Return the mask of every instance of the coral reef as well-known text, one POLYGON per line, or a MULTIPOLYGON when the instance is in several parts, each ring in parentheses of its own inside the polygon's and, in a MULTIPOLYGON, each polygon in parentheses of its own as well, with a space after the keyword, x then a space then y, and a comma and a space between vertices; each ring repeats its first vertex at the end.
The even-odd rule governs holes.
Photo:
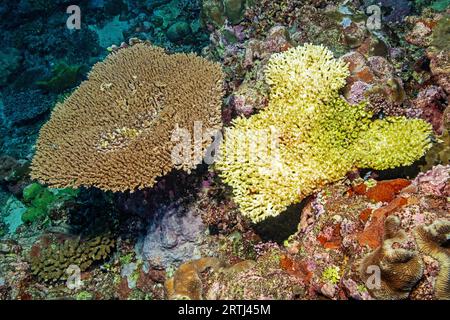
POLYGON ((424 254, 431 256, 439 262, 439 267, 440 269, 438 277, 436 279, 436 295, 437 299, 450 300, 450 250, 446 244, 448 245, 450 230, 450 221, 442 219, 433 222, 430 226, 418 226, 415 231, 417 243, 420 251, 424 254))
POLYGON ((272 55, 266 73, 266 81, 271 87, 271 103, 279 108, 284 104, 294 103, 296 98, 300 96, 307 101, 310 102, 317 100, 325 101, 334 96, 336 92, 344 85, 344 81, 348 74, 347 67, 343 61, 333 59, 333 54, 328 50, 322 46, 307 45, 290 49, 285 52, 272 55))
POLYGON ((437 23, 433 30, 431 37, 431 46, 435 47, 438 50, 443 51, 447 51, 447 53, 450 49, 450 38, 449 34, 450 30, 449 31, 450 16, 448 15, 444 15, 437 23))
POLYGON ((307 300, 450 299, 449 246, 450 179, 449 36, 449 0, 354 0, 350 1, 308 0, 24 0, 0 2, 0 28, 2 35, 0 59, 0 299, 38 300, 282 299, 307 300), (79 5, 82 14, 80 30, 68 29, 66 6, 79 5), (226 126, 222 158, 215 168, 210 162, 218 157, 222 123, 226 126), (381 24, 377 25, 377 13, 370 5, 381 8, 381 24), (31 169, 41 181, 32 180, 31 169))
POLYGON ((426 49, 425 51, 425 55, 429 65, 428 69, 431 74, 431 78, 432 82, 440 86, 445 92, 448 95, 450 91, 449 74, 449 55, 448 44, 449 42, 447 28, 448 30, 448 14, 433 14, 428 16, 424 14, 424 16, 416 16, 408 17, 407 22, 412 25, 412 29, 405 37, 406 41, 412 44, 426 49))
POLYGON ((298 232, 286 240, 284 247, 263 243, 255 245, 257 256, 254 261, 240 260, 210 272, 201 273, 195 280, 196 292, 203 292, 202 299, 248 299, 253 298, 324 299, 432 299, 445 297, 448 280, 446 265, 448 257, 445 245, 448 220, 448 169, 439 167, 413 182, 403 179, 387 181, 366 181, 362 183, 360 178, 328 185, 301 211, 308 219, 300 224, 298 232), (417 235, 420 230, 436 257, 436 261, 421 249, 423 245, 417 235), (380 287, 373 286, 373 271, 379 267, 380 287), (431 195, 428 190, 431 181, 436 184, 436 192, 431 195), (444 267, 440 268, 440 260, 444 267))
POLYGON ((301 200, 328 182, 339 180, 354 166, 362 168, 386 169, 410 164, 421 157, 432 146, 429 137, 431 130, 430 125, 421 120, 412 120, 402 117, 388 117, 382 120, 371 121, 372 114, 364 110, 364 105, 350 106, 338 96, 338 91, 344 84, 348 73, 346 65, 341 61, 334 60, 331 52, 322 46, 307 45, 273 55, 266 71, 267 81, 271 86, 269 106, 260 113, 249 118, 238 118, 233 121, 233 126, 225 130, 225 142, 220 151, 221 155, 216 167, 224 181, 233 187, 234 197, 244 215, 257 222, 279 214, 290 205, 301 200))
POLYGON ((450 178, 450 165, 442 166, 444 165, 436 165, 431 170, 419 174, 413 182, 426 194, 438 196, 444 196, 450 193, 448 189, 447 183, 450 178))
POLYGON ((202 18, 205 23, 209 23, 213 24, 217 26, 221 26, 227 21, 232 24, 237 24, 243 20, 246 8, 253 3, 253 0, 203 0, 202 3, 202 18))
POLYGON ((325 1, 306 1, 298 0, 280 1, 262 0, 261 2, 255 3, 246 10, 246 17, 249 22, 253 24, 252 28, 256 35, 263 34, 276 25, 292 26, 292 24, 296 22, 297 17, 301 16, 302 7, 315 3, 318 7, 325 3, 325 1))
POLYGON ((431 123, 436 134, 441 135, 444 133, 445 129, 444 118, 443 114, 448 104, 447 97, 443 89, 437 86, 431 86, 425 88, 419 92, 415 100, 412 101, 415 107, 421 110, 421 117, 431 123))
POLYGON ((168 1, 145 1, 142 7, 134 9, 136 13, 137 17, 130 21, 132 32, 128 31, 126 34, 130 37, 132 36, 150 40, 153 44, 164 47, 173 52, 200 52, 205 45, 206 47, 208 40, 208 34, 202 26, 202 20, 201 16, 202 6, 205 1, 195 0, 191 1, 181 0, 170 0, 168 1))
POLYGON ((386 116, 398 116, 407 114, 407 110, 404 106, 406 98, 406 94, 404 89, 402 80, 394 75, 394 71, 392 66, 385 57, 377 56, 372 56, 367 59, 360 53, 355 50, 344 55, 341 59, 349 63, 350 76, 347 80, 347 84, 344 90, 345 96, 351 104, 356 104, 366 100, 367 104, 366 109, 377 116, 383 115, 386 116))
POLYGON ((197 56, 181 54, 167 55, 162 49, 139 43, 135 45, 112 54, 103 62, 97 64, 89 74, 89 78, 66 100, 56 106, 51 118, 41 130, 32 164, 32 177, 55 187, 95 186, 104 190, 123 191, 152 186, 158 177, 167 173, 175 166, 188 170, 201 162, 205 149, 213 139, 202 131, 200 137, 193 135, 196 121, 212 135, 221 126, 220 111, 222 92, 222 74, 219 66, 197 56), (174 162, 172 152, 178 140, 183 139, 183 149, 178 164, 174 162), (194 148, 192 143, 201 145, 194 148), (174 138, 173 133, 180 135, 174 138))

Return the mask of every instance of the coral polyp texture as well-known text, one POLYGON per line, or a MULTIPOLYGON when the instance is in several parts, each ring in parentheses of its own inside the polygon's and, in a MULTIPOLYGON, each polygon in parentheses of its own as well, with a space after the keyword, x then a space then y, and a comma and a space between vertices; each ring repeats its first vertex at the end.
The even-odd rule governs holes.
POLYGON ((366 110, 364 103, 349 105, 339 94, 339 89, 343 87, 349 72, 346 64, 333 58, 333 54, 326 47, 306 44, 272 56, 266 70, 266 82, 271 86, 270 101, 268 106, 259 113, 248 118, 242 117, 234 119, 231 127, 225 129, 224 140, 216 166, 223 180, 233 188, 234 198, 244 215, 256 222, 278 215, 290 205, 299 201, 329 183, 343 178, 347 172, 356 167, 382 170, 411 164, 422 156, 431 146, 432 127, 423 120, 400 117, 386 117, 382 120, 373 120, 373 114, 366 110))
MULTIPOLYGON (((119 50, 94 66, 88 77, 64 102, 57 104, 49 120, 41 130, 32 164, 32 177, 53 187, 69 187, 94 186, 104 190, 121 191, 139 189, 153 186, 157 178, 164 175, 176 167, 187 171, 195 167, 202 159, 197 156, 186 157, 180 162, 174 162, 172 155, 175 146, 180 143, 173 135, 175 130, 180 129, 187 133, 189 141, 193 140, 194 125, 197 121, 204 130, 217 130, 221 128, 222 80, 223 76, 220 65, 192 54, 166 54, 163 49, 144 43, 138 43, 130 47, 119 50)), ((196 145, 192 144, 192 156, 195 150, 203 151, 213 139, 205 134, 196 140, 196 145)))

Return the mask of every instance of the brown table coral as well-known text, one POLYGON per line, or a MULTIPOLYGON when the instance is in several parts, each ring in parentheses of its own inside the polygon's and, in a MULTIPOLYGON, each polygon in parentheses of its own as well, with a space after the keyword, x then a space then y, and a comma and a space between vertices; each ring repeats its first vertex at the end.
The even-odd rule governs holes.
POLYGON ((128 48, 122 49, 108 56, 105 61, 96 64, 90 73, 87 81, 83 82, 73 94, 62 103, 57 104, 48 123, 41 130, 32 165, 32 177, 53 187, 64 187, 95 186, 103 190, 122 191, 153 186, 156 178, 164 175, 175 167, 190 170, 202 160, 204 150, 213 139, 205 131, 211 132, 221 128, 222 76, 221 66, 192 54, 166 54, 163 49, 151 46, 145 43, 138 43, 128 48), (180 139, 188 145, 179 162, 175 162, 172 154, 180 139), (174 137, 173 132, 186 135, 174 137))

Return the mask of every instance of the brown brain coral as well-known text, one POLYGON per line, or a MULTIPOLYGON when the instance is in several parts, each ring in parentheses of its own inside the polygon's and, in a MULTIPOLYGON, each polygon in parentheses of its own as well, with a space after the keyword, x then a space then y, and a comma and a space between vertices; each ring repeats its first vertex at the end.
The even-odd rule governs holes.
POLYGON ((408 297, 411 290, 422 277, 424 268, 423 262, 416 249, 414 244, 409 241, 404 230, 400 230, 400 219, 396 216, 390 216, 386 219, 384 228, 385 232, 384 237, 384 241, 380 247, 365 257, 362 262, 360 268, 360 274, 366 284, 370 275, 370 267, 379 267, 381 279, 379 287, 375 287, 369 291, 378 299, 404 299, 408 297))
POLYGON ((441 299, 450 300, 450 249, 448 245, 450 237, 450 221, 442 219, 440 219, 427 226, 420 226, 415 229, 416 241, 421 252, 434 258, 439 262, 440 269, 439 274, 436 280, 436 298, 441 299))
POLYGON ((166 54, 163 49, 144 43, 139 43, 110 55, 102 62, 96 64, 85 81, 62 103, 57 104, 50 119, 41 130, 32 164, 32 177, 53 187, 95 186, 104 190, 122 191, 153 186, 157 177, 164 175, 176 167, 188 171, 201 161, 202 153, 212 140, 210 134, 201 134, 208 130, 216 130, 221 128, 221 105, 223 93, 222 81, 223 75, 219 65, 192 54, 166 54), (189 134, 187 142, 190 146, 181 163, 172 162, 172 152, 181 140, 172 134, 178 128, 189 134))

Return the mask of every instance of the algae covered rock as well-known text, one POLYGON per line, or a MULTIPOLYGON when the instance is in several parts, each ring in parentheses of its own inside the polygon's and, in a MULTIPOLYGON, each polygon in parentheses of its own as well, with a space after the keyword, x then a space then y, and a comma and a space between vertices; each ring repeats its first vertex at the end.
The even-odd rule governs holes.
POLYGON ((83 74, 83 66, 79 65, 69 65, 62 61, 57 64, 53 68, 51 77, 47 79, 41 80, 36 82, 37 85, 45 90, 52 92, 58 93, 62 92, 67 89, 75 87, 81 79, 83 74))
POLYGON ((450 15, 447 14, 439 20, 433 30, 432 37, 431 45, 435 47, 439 50, 446 50, 446 51, 450 50, 450 15))
POLYGON ((200 258, 200 253, 199 249, 206 227, 203 223, 201 218, 201 214, 197 209, 190 206, 184 207, 185 204, 175 204, 168 206, 163 206, 155 210, 146 234, 143 240, 141 249, 144 257, 153 267, 160 268, 166 268, 173 265, 177 265, 184 261, 200 258))
POLYGON ((300 281, 280 267, 280 252, 272 250, 265 254, 256 261, 250 260, 244 260, 231 265, 226 264, 218 258, 209 257, 186 262, 177 269, 173 277, 167 280, 165 285, 170 299, 213 300, 267 300, 282 300, 293 299, 301 290, 300 285, 300 281))
POLYGON ((0 219, 4 224, 5 232, 10 234, 14 234, 19 227, 23 224, 22 217, 24 213, 25 213, 27 209, 25 205, 18 199, 12 194, 6 201, 2 208, 0 208, 0 219))
POLYGON ((48 113, 54 103, 54 96, 45 94, 41 90, 33 89, 25 89, 23 90, 5 90, 1 97, 3 104, 3 112, 6 122, 11 126, 22 126, 33 122, 42 117, 47 113, 48 113))
POLYGON ((202 4, 202 13, 203 21, 206 22, 211 23, 218 26, 222 25, 225 21, 224 10, 223 2, 220 0, 204 0, 202 4))
POLYGON ((243 17, 244 10, 246 6, 246 0, 225 0, 223 1, 224 5, 224 11, 225 15, 231 24, 236 24, 242 21, 243 17))

